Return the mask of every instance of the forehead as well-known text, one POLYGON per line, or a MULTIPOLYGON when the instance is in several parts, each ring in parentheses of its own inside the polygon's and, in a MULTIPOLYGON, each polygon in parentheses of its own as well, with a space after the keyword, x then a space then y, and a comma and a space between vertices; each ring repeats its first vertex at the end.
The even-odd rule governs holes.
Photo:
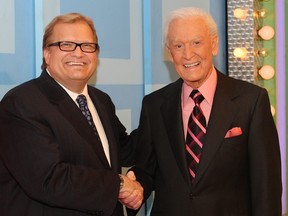
POLYGON ((202 17, 193 17, 191 18, 178 18, 172 21, 169 26, 168 33, 168 37, 172 40, 173 40, 198 37, 209 37, 209 30, 208 26, 202 17))
POLYGON ((94 36, 92 31, 90 27, 87 23, 83 22, 78 22, 74 23, 59 23, 55 25, 53 29, 52 38, 62 40, 74 40, 85 41, 89 40, 90 41, 94 39, 94 36))

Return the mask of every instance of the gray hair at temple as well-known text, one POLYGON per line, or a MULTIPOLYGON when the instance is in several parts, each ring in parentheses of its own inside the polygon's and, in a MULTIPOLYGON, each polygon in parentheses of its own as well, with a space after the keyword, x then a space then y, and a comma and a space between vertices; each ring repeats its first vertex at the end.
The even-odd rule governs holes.
POLYGON ((208 27, 210 32, 210 36, 215 36, 218 34, 217 31, 217 25, 215 21, 211 15, 199 8, 187 7, 185 8, 181 8, 170 12, 170 13, 166 22, 166 23, 164 31, 164 43, 167 47, 169 44, 169 37, 168 32, 170 25, 174 20, 179 19, 185 19, 198 17, 203 18, 204 22, 206 23, 208 27))
MULTIPOLYGON (((78 13, 67 13, 69 14, 60 15, 56 17, 46 26, 45 31, 43 38, 42 52, 50 43, 52 43, 51 39, 55 25, 62 23, 70 24, 82 22, 87 23, 90 28, 91 28, 93 35, 94 39, 93 37, 95 43, 98 43, 98 39, 94 25, 93 21, 88 17, 78 13)), ((41 67, 42 70, 46 69, 47 65, 43 56, 43 61, 41 67)))

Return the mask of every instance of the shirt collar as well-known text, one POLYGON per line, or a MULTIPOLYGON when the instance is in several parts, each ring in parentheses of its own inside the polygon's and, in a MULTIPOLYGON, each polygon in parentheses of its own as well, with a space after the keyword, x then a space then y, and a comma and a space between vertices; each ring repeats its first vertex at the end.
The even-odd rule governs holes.
MULTIPOLYGON (((76 101, 76 97, 77 99, 78 95, 82 94, 85 95, 86 99, 87 98, 89 97, 88 93, 88 89, 86 84, 82 92, 83 93, 78 94, 80 93, 76 93, 68 89, 59 82, 58 81, 54 79, 67 93, 73 100, 75 103, 76 101)), ((53 78, 48 70, 46 68, 46 70, 50 77, 51 76, 53 78)))
MULTIPOLYGON (((212 105, 217 83, 217 75, 216 70, 213 66, 212 72, 208 79, 198 88, 199 92, 203 95, 204 99, 206 100, 209 105, 212 105)), ((193 89, 184 82, 183 81, 182 92, 182 100, 184 104, 185 105, 190 98, 190 93, 191 93, 193 89)))

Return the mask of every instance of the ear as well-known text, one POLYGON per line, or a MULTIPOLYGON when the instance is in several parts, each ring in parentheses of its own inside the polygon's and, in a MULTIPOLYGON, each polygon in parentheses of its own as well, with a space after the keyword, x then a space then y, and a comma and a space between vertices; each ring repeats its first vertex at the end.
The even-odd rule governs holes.
POLYGON ((218 54, 218 42, 219 40, 218 35, 216 35, 211 38, 212 48, 212 55, 215 56, 218 54))
POLYGON ((173 55, 170 48, 169 48, 167 44, 165 45, 167 52, 168 52, 170 61, 173 63, 174 61, 173 55))
POLYGON ((43 56, 47 65, 49 65, 50 56, 50 52, 48 48, 44 48, 43 52, 43 56))

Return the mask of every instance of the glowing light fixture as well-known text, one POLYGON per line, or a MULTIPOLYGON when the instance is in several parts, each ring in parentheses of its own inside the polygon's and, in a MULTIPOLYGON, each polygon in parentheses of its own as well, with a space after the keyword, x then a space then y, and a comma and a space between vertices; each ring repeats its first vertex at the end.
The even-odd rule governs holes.
POLYGON ((268 50, 264 48, 261 49, 256 52, 256 56, 265 57, 268 55, 268 50))
POLYGON ((258 34, 261 38, 265 40, 269 40, 273 38, 275 33, 274 29, 270 26, 263 26, 258 32, 258 34))
POLYGON ((258 17, 263 18, 265 18, 267 15, 267 10, 265 9, 261 9, 257 12, 258 16, 258 17))
POLYGON ((248 15, 248 10, 246 9, 236 8, 234 11, 234 17, 238 18, 236 19, 242 19, 240 20, 246 19, 246 18, 248 15))
POLYGON ((267 80, 273 78, 274 74, 275 76, 275 71, 273 67, 269 65, 264 65, 263 68, 262 66, 258 72, 263 79, 267 80))
POLYGON ((274 118, 276 111, 276 110, 274 106, 270 105, 270 107, 271 113, 274 118))
POLYGON ((243 47, 239 48, 235 48, 233 53, 235 57, 240 58, 245 58, 247 55, 247 49, 243 47))
POLYGON ((261 9, 257 10, 259 11, 254 11, 253 13, 253 17, 256 18, 265 18, 267 15, 267 10, 263 8, 261 9))

